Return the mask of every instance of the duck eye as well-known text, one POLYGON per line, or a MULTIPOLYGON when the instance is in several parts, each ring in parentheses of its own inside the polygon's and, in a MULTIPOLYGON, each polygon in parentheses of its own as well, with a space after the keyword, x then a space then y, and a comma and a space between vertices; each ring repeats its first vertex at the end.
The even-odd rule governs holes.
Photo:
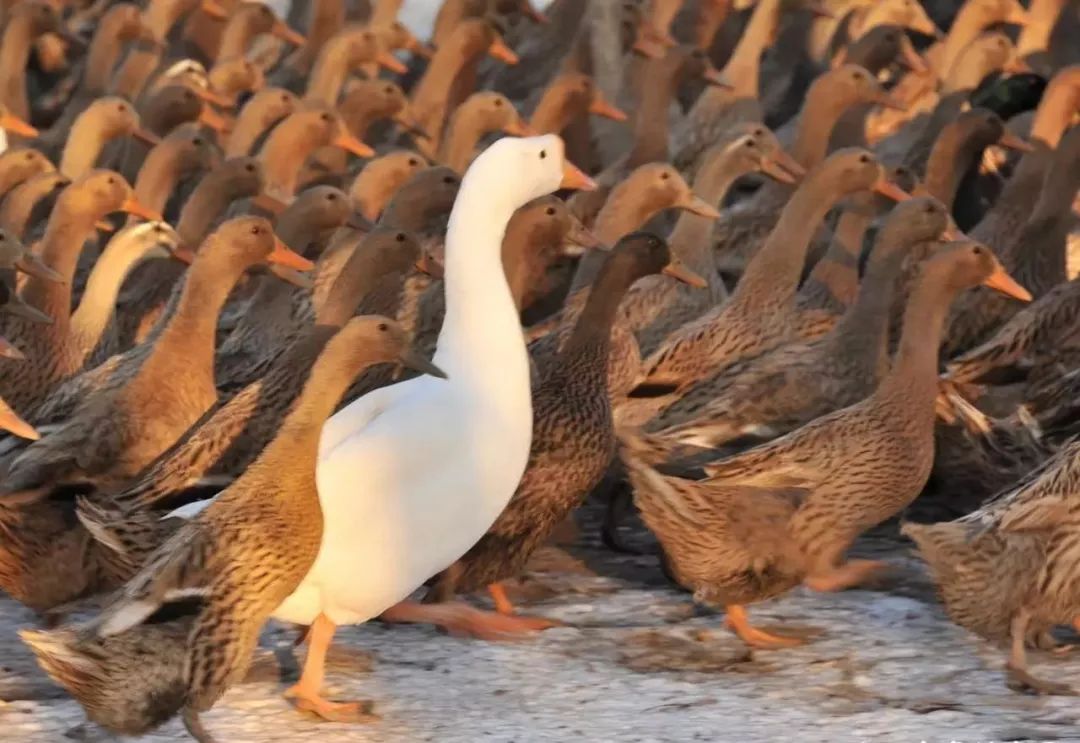
POLYGON ((290 100, 288 95, 286 94, 282 94, 281 98, 281 102, 285 104, 289 104, 290 100))
POLYGON ((253 172, 255 171, 255 167, 253 163, 249 163, 245 166, 245 170, 248 172, 253 172))
POLYGON ((417 160, 414 158, 410 158, 408 161, 408 165, 411 167, 415 167, 419 164, 417 160))
POLYGON ((257 225, 255 225, 251 227, 250 232, 253 235, 258 235, 262 232, 261 228, 257 225))
POLYGON ((384 87, 384 92, 386 95, 390 95, 394 92, 392 87, 388 85, 388 86, 384 87))
POLYGON ((34 155, 32 151, 28 151, 25 156, 25 160, 29 161, 34 159, 34 155))
POLYGON ((442 183, 446 184, 451 185, 455 183, 455 179, 454 178, 450 176, 445 176, 442 183))
POLYGON ((545 211, 546 215, 550 216, 554 216, 556 212, 555 208, 553 207, 548 207, 545 211))
POLYGON ((395 238, 396 242, 400 243, 405 241, 405 234, 400 232, 396 234, 395 238))
POLYGON ((870 156, 864 153, 864 154, 860 155, 859 159, 860 163, 866 164, 870 162, 870 156))
POLYGON ((745 146, 749 148, 753 148, 755 146, 755 142, 753 139, 749 139, 745 141, 745 146))
POLYGON ((498 98, 494 99, 494 104, 497 108, 502 106, 502 100, 498 98))
POLYGON ((330 201, 334 201, 337 197, 335 193, 329 193, 326 198, 330 201))
POLYGON ((321 114, 320 119, 325 122, 330 122, 332 117, 329 113, 325 112, 321 114))
POLYGON ((540 159, 545 159, 547 156, 546 150, 541 150, 540 155, 539 153, 540 159))
POLYGON ((118 112, 122 113, 126 113, 126 106, 123 104, 118 104, 117 107, 118 112))
POLYGON ((979 246, 975 246, 972 250, 973 254, 980 256, 983 254, 983 249, 979 246))
POLYGON ((379 323, 377 326, 377 330, 380 332, 386 332, 389 330, 389 326, 385 323, 379 323))
POLYGON ((667 180, 671 177, 669 173, 665 171, 660 174, 661 181, 662 180, 667 180))
POLYGON ((110 185, 114 185, 116 181, 114 177, 110 176, 107 179, 107 183, 110 185))
POLYGON ((203 141, 201 137, 194 137, 192 140, 192 144, 197 147, 202 145, 203 141))

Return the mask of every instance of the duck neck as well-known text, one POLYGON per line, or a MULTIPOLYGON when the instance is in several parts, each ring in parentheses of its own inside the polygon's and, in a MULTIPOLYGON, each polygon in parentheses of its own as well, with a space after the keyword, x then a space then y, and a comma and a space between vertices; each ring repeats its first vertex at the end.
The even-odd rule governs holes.
POLYGON ((119 17, 107 15, 93 37, 87 55, 81 87, 82 92, 95 97, 104 95, 110 82, 113 71, 125 47, 119 38, 123 29, 118 27, 119 17))
POLYGON ((12 113, 27 121, 30 117, 30 108, 26 85, 26 70, 33 41, 32 27, 33 21, 29 16, 17 16, 6 25, 0 44, 0 90, 3 96, 3 102, 12 113))
POLYGON ((201 180, 182 208, 175 228, 182 244, 194 248, 198 247, 210 230, 214 223, 236 198, 255 195, 254 190, 250 193, 246 190, 241 193, 227 178, 216 178, 212 173, 201 180))
POLYGON ((433 137, 438 133, 432 130, 437 123, 441 129, 442 121, 435 121, 443 114, 453 83, 466 64, 468 55, 463 35, 453 34, 448 38, 446 43, 438 47, 435 54, 417 85, 412 97, 412 108, 420 123, 433 137))
POLYGON ((1028 23, 1021 29, 1016 47, 1018 55, 1022 57, 1048 50, 1050 46, 1050 37, 1068 0, 1032 0, 1028 12, 1028 23))
POLYGON ((944 324, 948 314, 949 306, 956 292, 949 288, 946 275, 927 270, 925 264, 919 281, 911 295, 904 313, 901 336, 892 367, 882 382, 878 392, 879 396, 902 398, 912 411, 932 410, 937 391, 938 367, 944 324))
POLYGON ((858 260, 862 247, 864 236, 874 217, 866 210, 860 208, 844 209, 839 219, 832 239, 825 255, 814 267, 808 280, 808 284, 815 283, 825 288, 829 296, 847 306, 851 305, 856 299, 859 291, 858 260))
POLYGON ((303 163, 320 144, 305 136, 286 121, 272 131, 259 155, 267 185, 275 191, 274 196, 288 199, 295 196, 303 163))
POLYGON ((1037 296, 1059 283, 1067 280, 1067 252, 1068 236, 1074 225, 1072 206, 1078 187, 1080 166, 1073 160, 1059 154, 1049 170, 1033 212, 1021 231, 1016 242, 1019 247, 1013 271, 1014 277, 1037 296))
POLYGON ((294 58, 289 62, 300 71, 307 71, 317 57, 319 50, 324 49, 328 41, 341 29, 345 27, 346 21, 346 9, 343 0, 315 0, 310 13, 305 43, 296 53, 294 58))
POLYGON ((33 173, 29 173, 17 164, 13 164, 9 167, 0 168, 0 201, 15 188, 32 177, 33 173))
POLYGON ((528 363, 521 326, 507 282, 501 259, 501 248, 512 209, 493 207, 490 201, 494 195, 484 188, 470 187, 471 170, 465 177, 449 219, 444 270, 445 318, 438 340, 435 362, 453 378, 458 375, 477 383, 494 376, 494 384, 501 388, 506 386, 499 378, 506 374, 508 380, 514 380, 516 372, 528 379, 528 363))
POLYGON ((938 138, 933 147, 926 165, 924 187, 929 194, 940 201, 951 211, 961 182, 971 166, 981 154, 981 148, 977 147, 972 139, 949 127, 938 138))
MULTIPOLYGON (((679 216, 669 240, 670 249, 683 263, 712 283, 720 280, 710 239, 716 221, 684 210, 679 216)), ((700 170, 694 182, 693 192, 708 204, 721 204, 731 187, 746 171, 726 163, 725 158, 712 166, 707 165, 700 170)))
MULTIPOLYGON (((603 245, 613 245, 622 236, 630 232, 650 219, 659 209, 647 194, 637 194, 632 189, 632 183, 624 183, 613 192, 597 217, 594 234, 603 245)), ((571 294, 592 285, 599 274, 605 262, 606 256, 603 251, 588 251, 580 260, 571 284, 571 294)))
POLYGON ((68 205, 62 194, 50 216, 40 248, 40 257, 45 264, 61 275, 62 282, 53 282, 30 276, 23 288, 22 295, 26 302, 54 318, 53 329, 57 330, 59 325, 66 329, 71 310, 72 285, 79 256, 93 226, 94 218, 85 212, 68 205))
POLYGON ((825 342, 840 352, 840 348, 855 349, 875 364, 887 362, 889 337, 888 322, 898 276, 905 252, 894 247, 881 245, 874 250, 885 250, 887 254, 879 257, 872 254, 863 281, 858 287, 854 302, 848 308, 825 342))
MULTIPOLYGON (((165 49, 161 42, 137 40, 129 46, 127 55, 109 84, 109 92, 133 101, 137 100, 143 92, 147 82, 160 63, 165 49)), ((160 3, 151 3, 149 7, 158 7, 160 3)))
POLYGON ((138 173, 134 186, 135 197, 142 204, 159 214, 163 214, 168 201, 179 181, 180 170, 183 165, 180 152, 166 144, 151 149, 138 173))
POLYGON ((1052 81, 1037 108, 1031 131, 1031 139, 1043 142, 1051 149, 1055 149, 1069 126, 1080 102, 1080 90, 1076 84, 1067 81, 1056 84, 1052 81))
MULTIPOLYGON (((205 370, 212 378, 218 316, 239 276, 235 271, 224 269, 213 260, 205 260, 188 270, 177 304, 154 346, 153 355, 163 354, 167 357, 184 359, 186 364, 198 370, 205 370)), ((204 250, 213 250, 213 246, 204 246, 204 250)))
POLYGON ((667 161, 669 157, 669 109, 681 76, 682 65, 670 55, 664 59, 647 61, 640 105, 634 124, 634 143, 626 162, 626 167, 633 168, 647 163, 667 161))
POLYGON ((573 94, 568 95, 557 85, 551 85, 544 93, 534 111, 530 121, 530 129, 539 134, 553 133, 558 134, 568 127, 577 115, 583 112, 575 106, 577 95, 573 94))
POLYGON ((734 85, 733 96, 738 99, 745 98, 757 98, 759 94, 760 60, 765 49, 776 35, 780 20, 781 8, 781 0, 759 0, 740 39, 723 71, 724 77, 734 85))
POLYGON ((271 121, 267 121, 263 112, 256 107, 247 106, 242 111, 232 132, 229 136, 226 144, 224 154, 226 158, 245 156, 251 153, 252 147, 264 132, 275 126, 289 114, 285 113, 271 121))
POLYGON ((940 73, 945 74, 949 73, 954 63, 963 50, 979 36, 986 24, 982 10, 976 2, 963 4, 945 39, 938 69, 940 73))
POLYGON ((191 10, 191 3, 181 2, 159 2, 148 3, 143 13, 143 23, 149 30, 155 40, 159 42, 166 41, 170 33, 179 20, 191 10))
POLYGON ((811 168, 823 161, 827 154, 831 135, 834 127, 851 103, 846 97, 835 95, 833 87, 829 85, 827 79, 822 79, 811 87, 799 119, 795 143, 791 151, 793 157, 806 168, 811 168))
POLYGON ((468 165, 480 139, 484 135, 485 128, 479 118, 467 110, 459 110, 458 114, 452 116, 443 144, 441 160, 446 165, 458 173, 463 173, 468 165))
MULTIPOLYGON (((620 303, 627 290, 637 277, 628 264, 617 256, 609 254, 608 259, 590 290, 569 338, 560 352, 560 365, 572 366, 572 360, 584 357, 595 359, 595 368, 605 371, 610 345, 611 333, 620 303)), ((606 372, 597 375, 606 384, 606 372)))
POLYGON ((306 103, 336 106, 342 88, 349 71, 350 60, 345 45, 351 40, 347 37, 339 37, 340 41, 337 43, 333 40, 326 44, 316 60, 309 77, 305 97, 306 103))
POLYGON ((216 59, 226 59, 245 56, 250 45, 256 34, 255 23, 256 17, 254 12, 244 12, 241 8, 241 12, 234 13, 226 24, 222 32, 216 59))
POLYGON ((90 112, 77 118, 64 147, 59 168, 64 175, 73 179, 79 178, 93 169, 104 146, 108 139, 102 127, 90 112))
POLYGON ((841 195, 823 183, 820 172, 817 178, 809 175, 795 192, 782 211, 776 225, 757 254, 749 263, 732 296, 742 301, 785 302, 794 294, 801 276, 809 243, 819 224, 841 195))
POLYGON ((72 313, 70 334, 83 361, 98 344, 113 314, 120 288, 132 269, 142 259, 142 253, 133 249, 122 239, 109 244, 96 262, 90 273, 77 309, 72 313))

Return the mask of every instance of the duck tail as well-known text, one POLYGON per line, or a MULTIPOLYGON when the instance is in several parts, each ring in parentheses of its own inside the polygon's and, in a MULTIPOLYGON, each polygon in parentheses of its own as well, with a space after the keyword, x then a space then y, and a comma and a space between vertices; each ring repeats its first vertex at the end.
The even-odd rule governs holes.
POLYGON ((163 521, 157 512, 141 509, 125 509, 99 495, 91 497, 81 497, 76 500, 76 516, 95 542, 101 547, 100 553, 103 564, 116 584, 121 583, 132 577, 156 548, 176 530, 175 522, 163 521))
POLYGON ((21 630, 19 634, 24 643, 32 650, 40 666, 50 678, 74 697, 85 710, 90 720, 113 732, 125 735, 140 735, 156 728, 178 713, 185 702, 184 664, 186 628, 154 625, 114 638, 98 639, 87 636, 79 630, 68 627, 51 630, 21 630))

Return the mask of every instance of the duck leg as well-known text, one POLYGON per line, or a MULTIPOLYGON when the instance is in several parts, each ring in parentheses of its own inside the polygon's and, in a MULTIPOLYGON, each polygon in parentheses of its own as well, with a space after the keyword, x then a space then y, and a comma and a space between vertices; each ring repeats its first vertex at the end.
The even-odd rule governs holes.
POLYGON ((1009 688, 1017 692, 1053 695, 1075 695, 1076 693, 1069 685, 1040 679, 1031 675, 1027 670, 1026 647, 1027 628, 1030 621, 1030 613, 1025 609, 1020 609, 1013 618, 1011 625, 1011 648, 1010 655, 1006 668, 1006 681, 1009 688))
POLYGON ((815 591, 822 592, 838 592, 859 585, 876 576, 887 568, 887 563, 882 561, 857 559, 848 561, 839 566, 827 571, 808 575, 803 584, 815 591))
POLYGON ((511 617, 518 621, 523 623, 523 628, 535 630, 544 630, 565 624, 557 620, 541 617, 535 617, 516 615, 514 607, 506 592, 505 588, 500 581, 489 585, 487 589, 495 605, 496 612, 505 617, 511 617))
POLYGON ((216 739, 206 730, 202 722, 198 711, 190 707, 184 707, 182 714, 182 720, 185 728, 191 737, 198 743, 216 743, 216 739))
POLYGON ((372 705, 371 701, 344 702, 332 702, 322 697, 321 692, 325 674, 325 663, 326 655, 337 627, 324 614, 320 614, 310 628, 307 636, 308 650, 300 680, 285 692, 285 697, 294 699, 298 709, 311 712, 328 721, 356 723, 377 721, 378 716, 371 713, 372 705))
MULTIPOLYGON (((454 636, 463 636, 490 641, 502 641, 514 639, 556 625, 552 620, 504 615, 500 612, 482 611, 459 601, 433 604, 423 604, 412 601, 404 601, 383 612, 380 618, 391 622, 428 623, 441 627, 454 636)), ((513 611, 512 604, 507 600, 505 604, 513 611)))
POLYGON ((803 644, 804 640, 798 638, 776 635, 754 627, 750 623, 745 608, 738 604, 725 606, 726 615, 725 624, 747 645, 755 648, 768 649, 797 646, 803 644))

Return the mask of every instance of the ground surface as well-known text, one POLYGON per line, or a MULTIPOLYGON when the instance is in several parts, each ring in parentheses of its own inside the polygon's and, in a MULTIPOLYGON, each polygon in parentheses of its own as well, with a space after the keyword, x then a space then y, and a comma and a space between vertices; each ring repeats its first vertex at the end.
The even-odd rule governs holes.
MULTIPOLYGON (((801 590, 750 610, 759 624, 819 630, 821 636, 800 649, 749 653, 714 616, 691 605, 688 595, 668 587, 653 556, 617 556, 596 546, 590 528, 568 552, 548 548, 515 595, 525 610, 564 620, 568 625, 516 644, 493 644, 447 637, 427 627, 370 625, 343 631, 331 655, 330 693, 339 698, 373 698, 382 721, 366 727, 321 724, 297 714, 279 695, 297 668, 289 647, 293 634, 282 627, 270 628, 250 680, 231 690, 205 720, 221 743, 288 741, 470 742, 475 741, 777 741, 933 741, 1080 740, 1076 699, 1026 697, 1009 692, 1003 684, 1000 652, 947 623, 919 562, 888 530, 862 542, 857 551, 890 560, 895 574, 880 588, 825 596, 801 590)), ((0 698, 12 701, 0 710, 0 740, 24 742, 113 741, 93 725, 68 733, 83 721, 80 707, 42 675, 14 634, 34 619, 14 602, 0 599, 0 698)), ((1035 672, 1080 686, 1080 657, 1062 659, 1033 654, 1035 672)), ((186 740, 178 723, 140 740, 155 743, 186 740)))

